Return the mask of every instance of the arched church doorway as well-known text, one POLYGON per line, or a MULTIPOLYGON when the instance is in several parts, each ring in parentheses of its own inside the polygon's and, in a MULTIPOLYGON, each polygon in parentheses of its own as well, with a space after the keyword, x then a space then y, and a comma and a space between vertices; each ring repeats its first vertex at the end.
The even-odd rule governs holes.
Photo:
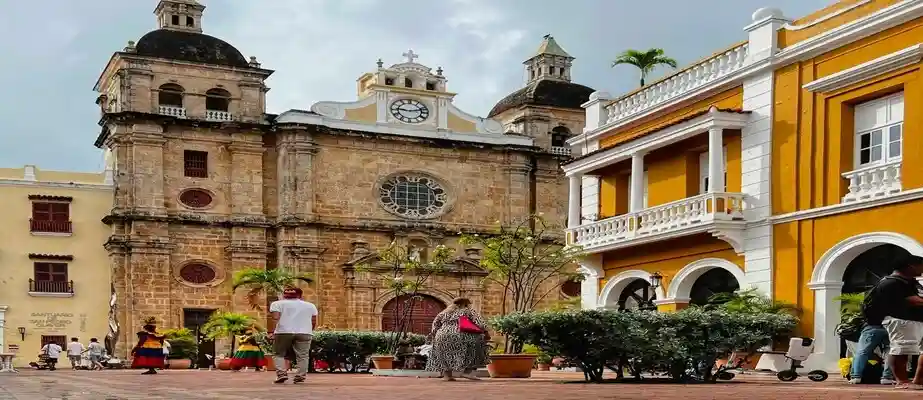
POLYGON ((430 333, 433 321, 438 314, 447 307, 445 303, 429 295, 418 295, 414 296, 406 295, 402 295, 392 299, 385 304, 382 310, 382 331, 394 331, 402 327, 405 332, 415 333, 425 335, 430 333))
POLYGON ((656 292, 649 282, 642 279, 635 279, 622 291, 617 302, 619 311, 629 311, 651 309, 656 309, 652 302, 657 299, 656 292))
POLYGON ((733 293, 740 289, 740 285, 734 274, 723 268, 712 268, 697 278, 690 291, 690 304, 695 305, 706 305, 711 297, 717 294, 724 293, 733 293))

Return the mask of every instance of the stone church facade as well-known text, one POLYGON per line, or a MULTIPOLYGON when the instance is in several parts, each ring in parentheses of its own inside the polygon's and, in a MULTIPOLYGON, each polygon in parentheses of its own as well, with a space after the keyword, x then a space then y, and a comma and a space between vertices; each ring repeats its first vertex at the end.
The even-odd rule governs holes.
MULTIPOLYGON (((225 42, 202 32, 202 17, 205 7, 192 0, 161 0, 155 11, 159 27, 113 55, 96 84, 102 129, 95 145, 107 151, 107 163, 114 172, 115 192, 112 211, 105 221, 113 230, 107 244, 113 279, 113 334, 117 339, 117 356, 126 355, 142 317, 155 316, 161 326, 197 328, 215 310, 245 312, 263 319, 230 284, 234 272, 247 268, 286 268, 314 274, 316 281, 306 289, 306 297, 321 309, 318 324, 337 329, 381 330, 384 312, 394 301, 374 276, 356 270, 354 265, 392 242, 411 245, 425 257, 427 250, 442 244, 457 251, 448 272, 434 278, 427 292, 427 309, 439 310, 455 296, 467 296, 488 315, 500 312, 500 293, 495 287, 479 285, 485 273, 478 266, 479 250, 458 245, 458 232, 489 232, 501 221, 513 221, 537 212, 562 225, 566 214, 567 190, 557 165, 568 155, 551 149, 550 130, 560 124, 574 131, 581 126, 579 105, 589 96, 563 104, 538 106, 548 128, 514 128, 532 117, 535 100, 523 95, 506 102, 494 120, 476 117, 454 107, 441 67, 435 71, 415 61, 418 56, 409 50, 406 61, 386 67, 380 60, 376 69, 360 77, 356 102, 318 102, 308 111, 290 110, 277 115, 266 114, 266 79, 273 73, 225 42)), ((566 61, 568 83, 571 58, 539 53, 537 57, 566 61)))

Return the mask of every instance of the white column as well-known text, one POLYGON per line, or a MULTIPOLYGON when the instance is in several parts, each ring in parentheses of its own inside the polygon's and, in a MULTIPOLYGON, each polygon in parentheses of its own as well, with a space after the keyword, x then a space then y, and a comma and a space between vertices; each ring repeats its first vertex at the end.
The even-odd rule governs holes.
POLYGON ((708 193, 722 192, 725 186, 724 181, 724 170, 723 129, 719 128, 710 128, 708 142, 709 143, 708 154, 709 163, 708 168, 708 176, 709 182, 708 193))
POLYGON ((9 307, 4 305, 0 305, 0 353, 6 352, 5 339, 4 340, 5 320, 5 313, 9 307))
POLYGON ((582 175, 573 175, 569 177, 569 190, 568 213, 568 217, 567 224, 568 228, 573 228, 579 226, 581 222, 581 197, 582 175))
POLYGON ((822 369, 828 371, 836 371, 839 358, 839 349, 840 341, 834 330, 839 321, 840 315, 839 311, 840 303, 836 298, 842 293, 842 282, 823 282, 815 283, 811 282, 806 286, 814 292, 815 305, 814 318, 814 352, 805 365, 811 369, 822 369))
POLYGON ((635 212, 640 211, 644 208, 643 203, 644 181, 643 177, 644 173, 644 153, 633 153, 631 161, 631 177, 630 181, 631 185, 630 190, 630 212, 635 212))
POLYGON ((581 286, 581 309, 596 309, 600 307, 599 298, 599 284, 601 279, 605 273, 602 267, 602 257, 598 254, 594 254, 585 257, 579 261, 580 266, 577 270, 585 276, 581 286))

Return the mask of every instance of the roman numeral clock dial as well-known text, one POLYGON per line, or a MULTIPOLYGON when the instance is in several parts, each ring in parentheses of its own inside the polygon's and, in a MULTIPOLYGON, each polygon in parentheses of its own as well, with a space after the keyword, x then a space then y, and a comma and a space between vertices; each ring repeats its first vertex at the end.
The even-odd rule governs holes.
POLYGON ((424 104, 418 101, 410 99, 399 99, 391 103, 390 108, 391 114, 400 121, 406 123, 420 123, 426 120, 429 116, 429 110, 424 104))

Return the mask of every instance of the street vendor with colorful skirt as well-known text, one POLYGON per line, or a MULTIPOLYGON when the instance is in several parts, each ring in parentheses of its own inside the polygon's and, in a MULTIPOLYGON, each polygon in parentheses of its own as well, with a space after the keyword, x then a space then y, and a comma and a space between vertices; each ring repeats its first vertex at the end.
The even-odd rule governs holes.
POLYGON ((156 369, 163 369, 165 364, 165 359, 163 349, 164 336, 156 332, 156 318, 151 317, 144 320, 142 330, 137 333, 138 338, 138 342, 132 351, 132 368, 137 369, 148 369, 143 373, 144 375, 157 373, 156 369))
POLYGON ((257 342, 255 336, 259 331, 255 325, 251 325, 244 334, 238 337, 239 345, 232 357, 230 364, 230 368, 236 372, 245 367, 251 367, 258 371, 266 366, 265 354, 257 342))

